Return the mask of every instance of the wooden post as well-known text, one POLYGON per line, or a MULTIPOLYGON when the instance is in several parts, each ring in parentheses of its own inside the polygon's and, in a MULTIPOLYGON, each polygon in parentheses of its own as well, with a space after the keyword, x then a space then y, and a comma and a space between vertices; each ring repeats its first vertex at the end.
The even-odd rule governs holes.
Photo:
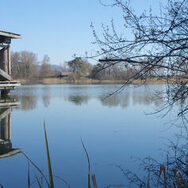
POLYGON ((9 97, 10 93, 10 90, 6 89, 2 89, 4 90, 1 90, 1 98, 5 98, 9 97))
POLYGON ((0 118, 0 125, 1 133, 0 138, 4 140, 10 140, 11 138, 11 108, 6 109, 2 114, 0 114, 1 117, 0 118))
POLYGON ((4 128, 4 136, 5 140, 9 140, 9 134, 8 121, 8 117, 7 115, 4 119, 4 126, 3 124, 4 128))
POLYGON ((7 117, 8 116, 4 117, 1 121, 1 132, 2 130, 1 135, 1 139, 6 140, 8 140, 8 123, 7 119, 8 121, 7 117))
POLYGON ((8 116, 8 139, 11 140, 11 113, 9 113, 8 116))
POLYGON ((3 50, 3 63, 2 61, 3 65, 3 72, 4 70, 7 74, 8 68, 7 70, 8 66, 7 67, 8 58, 7 53, 8 55, 7 51, 7 47, 4 47, 3 50))
POLYGON ((7 47, 7 51, 8 63, 7 67, 8 65, 8 73, 11 77, 11 56, 10 49, 10 45, 8 45, 7 47))
POLYGON ((3 47, 0 51, 0 69, 3 69, 3 64, 2 63, 4 59, 4 52, 3 47))

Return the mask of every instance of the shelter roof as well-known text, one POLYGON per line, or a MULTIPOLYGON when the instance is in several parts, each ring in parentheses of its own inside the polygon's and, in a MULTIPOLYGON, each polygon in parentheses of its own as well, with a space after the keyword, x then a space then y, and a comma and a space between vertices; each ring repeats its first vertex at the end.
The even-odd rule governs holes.
POLYGON ((0 30, 0 38, 16 38, 14 39, 18 38, 21 38, 21 35, 19 34, 14 33, 0 30))

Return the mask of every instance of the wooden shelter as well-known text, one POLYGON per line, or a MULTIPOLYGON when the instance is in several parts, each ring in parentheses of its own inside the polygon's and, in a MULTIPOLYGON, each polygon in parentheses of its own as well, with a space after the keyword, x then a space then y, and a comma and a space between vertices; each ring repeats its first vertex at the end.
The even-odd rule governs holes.
POLYGON ((10 48, 11 40, 13 39, 17 39, 21 38, 21 35, 5 31, 1 31, 0 29, 0 84, 1 96, 4 95, 6 95, 9 91, 10 89, 14 89, 15 86, 19 85, 19 83, 14 81, 12 81, 11 76, 11 57, 10 48))

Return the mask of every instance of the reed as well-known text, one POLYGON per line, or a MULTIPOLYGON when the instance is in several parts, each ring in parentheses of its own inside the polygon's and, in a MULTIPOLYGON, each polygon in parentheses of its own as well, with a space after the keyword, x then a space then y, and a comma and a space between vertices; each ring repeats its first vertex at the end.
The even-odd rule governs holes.
MULTIPOLYGON (((34 183, 38 183, 37 184, 39 188, 43 188, 43 186, 41 182, 40 183, 40 178, 43 179, 44 179, 46 184, 48 188, 54 188, 54 177, 60 180, 69 188, 70 188, 70 186, 66 180, 65 180, 61 177, 57 176, 52 173, 52 167, 51 163, 49 147, 48 142, 47 133, 45 123, 44 121, 44 135, 45 139, 46 153, 48 165, 48 175, 49 181, 46 177, 46 176, 38 166, 23 152, 22 153, 27 160, 28 160, 28 164, 27 181, 28 186, 26 187, 30 188, 34 183), (36 169, 41 176, 39 177, 41 178, 37 177, 35 174, 35 180, 32 184, 31 182, 30 171, 30 163, 36 169)), ((0 187, 3 188, 3 187, 0 183, 0 187)))
MULTIPOLYGON (((48 188, 54 188, 54 178, 58 178, 60 180, 69 188, 70 188, 70 185, 62 178, 58 176, 55 176, 52 171, 52 167, 51 163, 49 146, 48 144, 48 140, 45 122, 44 123, 44 133, 45 141, 46 153, 48 165, 48 180, 40 168, 24 153, 22 153, 26 158, 28 161, 28 172, 27 176, 28 178, 28 188, 32 188, 30 187, 36 182, 39 188, 43 188, 43 186, 41 182, 40 181, 39 177, 35 176, 35 182, 33 183, 31 183, 30 171, 30 165, 31 163, 40 174, 42 179, 44 179, 48 188)), ((86 155, 88 164, 88 188, 97 188, 97 183, 95 175, 96 174, 92 174, 91 176, 91 167, 90 158, 86 147, 82 139, 81 138, 81 143, 84 151, 86 155), (91 185, 91 181, 92 179, 92 183, 91 185)), ((167 188, 167 182, 166 167, 163 165, 161 165, 160 168, 157 181, 156 188, 160 187, 162 185, 165 188, 167 188), (163 174, 163 182, 161 185, 160 181, 162 174, 163 174)), ((175 172, 176 182, 173 182, 173 185, 178 188, 181 188, 181 183, 184 182, 185 182, 185 179, 184 181, 180 175, 179 177, 177 172, 176 174, 175 172)), ((144 185, 140 184, 140 187, 145 187, 149 188, 152 187, 150 180, 152 179, 151 171, 148 167, 148 174, 147 183, 144 185)), ((106 187, 115 187, 122 188, 123 185, 109 185, 106 187)), ((0 183, 0 187, 3 188, 3 187, 0 183)))
POLYGON ((88 163, 88 188, 91 188, 91 181, 90 181, 92 178, 93 188, 97 188, 97 186, 95 174, 92 174, 92 177, 91 175, 90 171, 91 173, 91 167, 89 155, 87 150, 82 139, 81 138, 81 143, 86 155, 88 163))
POLYGON ((150 169, 148 169, 148 175, 147 184, 147 188, 150 188, 150 169))
POLYGON ((46 131, 45 122, 44 123, 44 129, 45 141, 47 156, 48 166, 49 180, 49 188, 54 188, 54 183, 52 170, 50 156, 49 148, 48 143, 47 135, 46 131))
MULTIPOLYGON (((44 179, 46 183, 48 188, 54 188, 54 182, 51 163, 50 157, 50 153, 48 144, 48 140, 46 130, 45 121, 44 124, 44 133, 45 139, 46 153, 48 165, 48 172, 49 182, 46 177, 42 171, 24 152, 21 153, 25 156, 29 163, 28 162, 28 188, 32 187, 31 186, 30 175, 30 166, 29 164, 32 164, 37 170, 40 174, 43 179, 44 177, 44 179)), ((38 177, 36 176, 35 175, 36 181, 37 183, 39 188, 42 188, 42 184, 40 182, 38 177)))
POLYGON ((50 186, 50 185, 46 177, 42 171, 30 158, 23 152, 22 153, 26 159, 27 159, 30 164, 32 164, 34 168, 38 171, 42 178, 44 178, 45 181, 48 187, 49 188, 50 186))
POLYGON ((28 161, 28 188, 32 187, 31 186, 31 184, 30 181, 31 183, 30 178, 30 165, 28 161))
POLYGON ((38 177, 36 175, 35 178, 39 188, 42 188, 42 184, 40 182, 38 177))
MULTIPOLYGON (((43 184, 41 182, 39 177, 35 176, 35 180, 33 184, 32 182, 31 184, 30 169, 30 164, 32 164, 37 170, 41 176, 42 179, 44 179, 48 188, 54 188, 54 178, 58 178, 60 180, 69 188, 71 187, 64 179, 58 176, 55 176, 52 172, 52 168, 49 149, 48 140, 45 122, 44 123, 44 133, 45 141, 46 153, 48 165, 48 180, 40 168, 23 152, 22 153, 26 158, 28 161, 28 169, 27 176, 28 188, 31 188, 34 183, 37 183, 37 184, 39 188, 43 188, 43 184)), ((91 167, 90 158, 86 147, 82 139, 81 138, 81 143, 84 151, 86 155, 88 164, 88 188, 97 188, 97 183, 96 179, 95 174, 91 174, 91 167), (92 183, 91 185, 91 181, 92 179, 92 183)), ((162 186, 165 188, 167 188, 167 178, 166 167, 163 165, 161 165, 157 179, 156 188, 158 188, 162 186), (163 181, 161 182, 160 180, 162 176, 163 173, 163 181)), ((178 188, 182 188, 182 181, 184 186, 188 187, 187 181, 182 177, 180 173, 178 173, 178 170, 174 169, 174 176, 176 177, 176 181, 173 182, 173 185, 178 188)), ((153 187, 151 182, 150 181, 152 178, 152 172, 148 167, 148 172, 147 183, 142 184, 141 183, 139 187, 146 187, 148 188, 153 187)), ((111 187, 115 187, 120 188, 124 187, 124 185, 117 185, 113 184, 115 185, 109 185, 105 188, 111 187)), ((0 188, 4 188, 3 187, 0 183, 0 188)), ((135 184, 136 186, 136 181, 135 184)))

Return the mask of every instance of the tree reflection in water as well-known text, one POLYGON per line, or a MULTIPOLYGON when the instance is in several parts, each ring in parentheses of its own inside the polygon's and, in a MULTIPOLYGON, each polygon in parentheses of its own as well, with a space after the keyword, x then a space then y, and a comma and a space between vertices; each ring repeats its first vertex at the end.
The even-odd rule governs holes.
POLYGON ((102 105, 110 107, 118 106, 122 106, 120 107, 125 108, 129 106, 130 104, 130 98, 131 100, 130 92, 126 92, 125 94, 121 94, 113 95, 109 97, 105 98, 105 95, 104 95, 99 98, 102 104, 102 105))
POLYGON ((19 94, 15 93, 12 94, 12 97, 19 101, 20 105, 18 108, 21 108, 23 110, 30 110, 35 109, 38 101, 38 97, 39 98, 36 93, 36 88, 35 88, 25 87, 27 88, 22 88, 15 91, 19 91, 19 94))
MULTIPOLYGON (((76 87, 69 87, 67 93, 59 92, 61 93, 55 94, 60 99, 64 99, 62 100, 68 101, 76 105, 80 105, 87 104, 90 100, 94 98, 100 100, 102 105, 110 107, 121 106, 119 107, 125 108, 129 107, 131 105, 149 105, 153 104, 156 108, 157 107, 161 106, 164 102, 164 100, 162 92, 153 90, 148 87, 143 87, 142 90, 134 88, 129 88, 124 92, 117 94, 111 96, 106 98, 107 94, 110 93, 108 89, 101 93, 89 93, 86 88, 76 90, 76 93, 75 91, 76 87)), ((30 110, 35 109, 39 100, 42 100, 43 104, 45 107, 49 107, 50 103, 51 97, 54 97, 54 93, 50 91, 54 89, 49 86, 47 86, 43 88, 28 87, 17 89, 17 93, 13 93, 13 97, 14 97, 21 103, 20 108, 23 110, 30 110)), ((67 88, 64 89, 67 91, 67 88)))
POLYGON ((47 107, 50 105, 50 91, 51 91, 49 87, 45 87, 43 90, 43 93, 42 98, 44 106, 47 107))
POLYGON ((83 96, 75 95, 77 96, 73 95, 71 95, 68 97, 68 101, 71 102, 72 102, 76 105, 88 104, 87 103, 89 99, 89 96, 83 96))
POLYGON ((132 88, 128 88, 125 92, 112 95, 108 97, 105 95, 100 96, 101 103, 105 106, 111 107, 115 106, 119 106, 123 108, 129 107, 131 105, 145 105, 145 106, 153 104, 156 108, 161 106, 164 102, 164 99, 163 94, 161 91, 157 90, 153 90, 146 86, 147 87, 143 87, 142 89, 134 87, 132 88))

